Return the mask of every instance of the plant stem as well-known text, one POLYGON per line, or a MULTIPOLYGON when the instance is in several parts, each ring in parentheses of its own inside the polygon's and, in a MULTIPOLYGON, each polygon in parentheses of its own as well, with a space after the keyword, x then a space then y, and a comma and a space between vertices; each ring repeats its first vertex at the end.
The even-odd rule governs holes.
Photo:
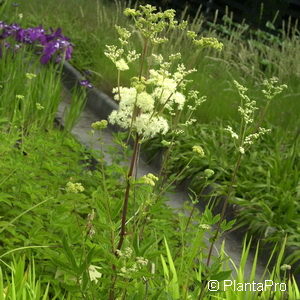
POLYGON ((119 242, 117 248, 119 251, 122 247, 126 233, 126 221, 128 205, 130 188, 131 186, 130 181, 133 174, 133 172, 136 160, 136 157, 138 153, 139 143, 139 136, 137 132, 136 135, 134 146, 133 154, 131 158, 131 161, 129 169, 127 176, 127 182, 126 187, 125 196, 123 204, 122 218, 121 223, 121 228, 119 236, 120 237, 119 242))
POLYGON ((143 73, 144 64, 146 55, 147 54, 148 44, 148 39, 145 39, 143 50, 141 58, 140 70, 139 73, 139 81, 141 81, 143 73))
MULTIPOLYGON (((227 196, 224 200, 224 201, 219 222, 217 224, 217 228, 214 236, 213 236, 208 255, 206 265, 208 268, 209 266, 212 255, 212 251, 216 241, 219 235, 221 227, 221 225, 224 219, 227 207, 233 191, 233 187, 236 181, 237 173, 238 170, 241 162, 242 157, 242 153, 239 153, 237 161, 235 165, 235 166, 230 184, 228 188, 227 196)), ((198 300, 202 300, 204 295, 205 290, 208 282, 206 278, 204 281, 203 287, 199 296, 198 300)))
POLYGON ((212 250, 215 243, 218 237, 220 231, 221 223, 223 222, 228 204, 233 191, 233 187, 236 180, 236 178, 237 172, 241 162, 242 155, 240 152, 233 172, 232 179, 229 186, 227 195, 224 201, 223 205, 219 222, 217 224, 217 228, 211 244, 208 256, 206 265, 209 266, 210 260, 211 260, 212 250))
POLYGON ((193 161, 194 157, 194 155, 187 164, 176 176, 166 187, 161 189, 159 193, 157 194, 157 198, 161 196, 164 192, 168 190, 168 188, 172 186, 175 181, 187 170, 191 162, 193 161))

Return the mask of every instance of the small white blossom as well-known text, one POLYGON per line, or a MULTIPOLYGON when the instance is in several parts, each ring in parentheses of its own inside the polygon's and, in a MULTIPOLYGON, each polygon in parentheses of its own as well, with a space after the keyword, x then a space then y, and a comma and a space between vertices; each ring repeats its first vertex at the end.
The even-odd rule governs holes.
POLYGON ((90 278, 90 280, 95 282, 96 284, 98 281, 98 279, 102 277, 102 273, 101 273, 97 270, 101 270, 102 268, 98 266, 92 265, 90 265, 88 269, 89 274, 90 278))
POLYGON ((135 104, 137 94, 137 90, 136 89, 132 87, 131 88, 123 87, 118 88, 114 88, 112 92, 115 94, 114 99, 117 101, 121 101, 120 105, 125 106, 131 106, 133 109, 134 102, 135 104))
POLYGON ((239 137, 233 130, 231 126, 228 125, 227 128, 224 129, 224 130, 229 132, 230 133, 232 138, 234 139, 238 139, 239 137))
POLYGON ((137 96, 136 106, 140 108, 143 112, 149 112, 153 111, 154 105, 154 100, 152 96, 146 92, 141 92, 143 93, 139 93, 137 96))
POLYGON ((151 63, 154 65, 160 65, 163 61, 163 56, 161 54, 157 55, 156 54, 152 54, 151 58, 149 59, 151 59, 151 63))
POLYGON ((141 265, 142 266, 146 266, 148 264, 148 260, 142 257, 136 257, 137 264, 141 265))
POLYGON ((280 94, 283 90, 287 88, 287 84, 279 85, 279 79, 275 77, 273 77, 268 80, 264 80, 263 83, 265 89, 263 90, 262 91, 266 98, 269 100, 273 99, 276 95, 280 94))
POLYGON ((136 60, 140 57, 140 55, 138 52, 137 54, 135 50, 131 50, 133 51, 128 51, 127 58, 127 62, 130 63, 136 60))
POLYGON ((133 252, 133 250, 131 249, 132 248, 126 247, 123 253, 123 256, 127 258, 130 258, 133 252))
POLYGON ((167 120, 160 116, 156 117, 151 117, 151 114, 145 113, 146 114, 142 114, 137 117, 134 123, 136 131, 146 139, 152 138, 153 137, 157 134, 159 133, 166 134, 169 129, 169 126, 167 120))
POLYGON ((181 110, 182 110, 186 99, 184 95, 182 93, 178 92, 176 92, 171 98, 174 102, 175 103, 178 105, 178 109, 181 110))
POLYGON ((179 53, 172 54, 169 56, 169 60, 171 61, 180 60, 181 58, 181 53, 177 52, 179 53))
POLYGON ((129 69, 129 67, 127 63, 126 63, 124 59, 119 59, 121 60, 117 60, 115 63, 116 67, 119 71, 124 71, 129 69))

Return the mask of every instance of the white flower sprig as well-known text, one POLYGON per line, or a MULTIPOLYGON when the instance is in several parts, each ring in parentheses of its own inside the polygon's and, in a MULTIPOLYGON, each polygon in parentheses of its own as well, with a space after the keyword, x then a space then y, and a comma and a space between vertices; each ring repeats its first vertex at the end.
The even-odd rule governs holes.
MULTIPOLYGON (((256 101, 250 99, 246 93, 248 89, 236 81, 234 81, 234 85, 235 85, 241 98, 241 105, 237 108, 240 114, 242 119, 241 128, 240 132, 241 132, 240 136, 235 132, 233 130, 231 126, 227 126, 226 131, 229 132, 234 141, 238 151, 243 155, 250 146, 262 136, 270 132, 272 130, 257 126, 251 134, 249 131, 254 122, 254 118, 255 112, 258 109, 256 105, 256 101)), ((267 104, 263 112, 262 116, 264 116, 267 108, 271 100, 277 95, 283 91, 287 87, 284 83, 283 85, 278 85, 278 78, 272 78, 269 80, 265 80, 262 84, 266 87, 262 91, 265 96, 268 100, 267 104)), ((262 120, 258 121, 261 122, 262 120)))

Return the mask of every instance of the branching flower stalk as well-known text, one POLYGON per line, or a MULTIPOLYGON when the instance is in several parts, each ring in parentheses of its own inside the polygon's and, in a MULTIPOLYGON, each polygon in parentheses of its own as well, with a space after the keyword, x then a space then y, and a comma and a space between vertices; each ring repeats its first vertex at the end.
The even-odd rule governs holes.
MULTIPOLYGON (((230 126, 225 129, 231 136, 234 141, 236 149, 238 153, 237 159, 233 171, 230 183, 227 189, 227 193, 223 205, 219 221, 218 221, 215 233, 212 238, 206 262, 208 268, 212 257, 212 251, 216 241, 221 233, 221 225, 225 218, 226 211, 230 200, 234 194, 234 188, 237 178, 237 174, 243 157, 245 153, 255 141, 271 130, 260 127, 271 101, 276 95, 281 93, 288 86, 284 85, 278 85, 278 79, 272 77, 270 80, 266 80, 262 83, 266 88, 263 92, 268 101, 261 114, 255 126, 254 123, 254 114, 257 109, 256 105, 256 101, 252 100, 252 102, 246 94, 248 88, 246 88, 234 80, 234 83, 241 98, 241 104, 238 109, 241 115, 240 135, 236 134, 230 126), (251 133, 251 128, 255 128, 253 133, 251 133)), ((198 299, 203 299, 208 281, 205 279, 201 292, 198 299)))
POLYGON ((176 136, 182 132, 184 130, 180 129, 180 125, 187 127, 196 122, 196 119, 192 119, 193 114, 196 109, 204 102, 206 101, 206 97, 204 96, 199 98, 199 92, 194 90, 190 90, 188 97, 188 100, 191 101, 191 100, 195 102, 194 106, 190 105, 187 105, 187 109, 188 108, 190 112, 184 124, 179 124, 181 117, 182 113, 182 109, 178 112, 176 112, 175 119, 171 127, 171 131, 174 133, 170 141, 165 141, 164 139, 161 143, 163 144, 163 146, 167 147, 163 154, 162 164, 160 169, 159 174, 160 181, 156 188, 159 189, 165 184, 165 182, 167 175, 166 171, 167 165, 168 160, 173 149, 176 136))

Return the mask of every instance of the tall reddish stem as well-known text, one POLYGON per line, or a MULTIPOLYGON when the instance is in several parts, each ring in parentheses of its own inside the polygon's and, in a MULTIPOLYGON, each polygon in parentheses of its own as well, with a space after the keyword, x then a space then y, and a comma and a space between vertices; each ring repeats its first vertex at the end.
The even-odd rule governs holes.
POLYGON ((128 206, 129 196, 131 184, 130 183, 131 178, 133 174, 134 169, 137 159, 139 140, 139 136, 137 133, 136 136, 134 146, 133 154, 131 158, 131 161, 126 181, 127 181, 126 186, 126 188, 124 200, 122 214, 121 228, 119 236, 120 237, 119 242, 117 248, 119 251, 122 247, 126 233, 126 222, 128 206))

